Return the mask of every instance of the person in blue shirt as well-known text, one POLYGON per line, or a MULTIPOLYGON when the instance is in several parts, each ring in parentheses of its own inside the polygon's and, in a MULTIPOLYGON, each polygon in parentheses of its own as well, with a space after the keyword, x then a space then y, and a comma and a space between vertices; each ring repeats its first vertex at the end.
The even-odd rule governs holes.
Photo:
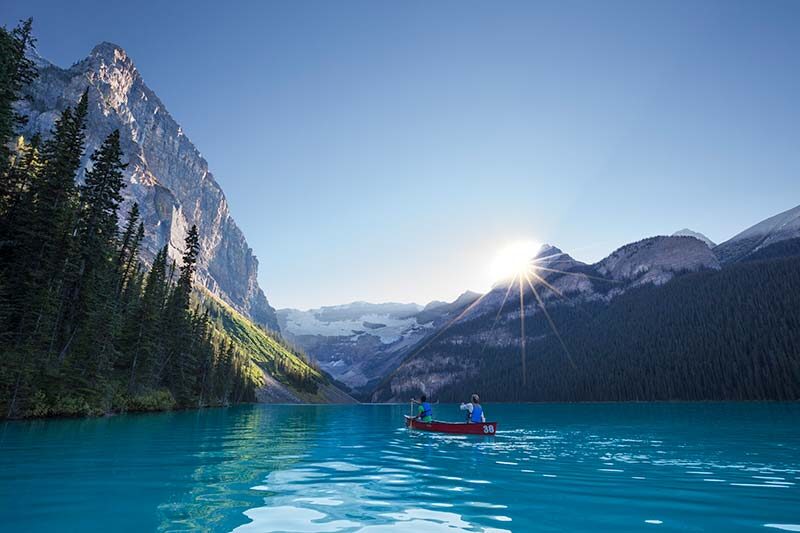
POLYGON ((484 413, 481 405, 479 396, 476 394, 472 394, 470 403, 462 403, 459 409, 467 411, 467 423, 482 423, 486 421, 484 413))
POLYGON ((419 403, 418 413, 415 418, 423 422, 432 422, 432 411, 431 404, 427 400, 427 396, 422 394, 419 401, 412 398, 412 403, 419 403))

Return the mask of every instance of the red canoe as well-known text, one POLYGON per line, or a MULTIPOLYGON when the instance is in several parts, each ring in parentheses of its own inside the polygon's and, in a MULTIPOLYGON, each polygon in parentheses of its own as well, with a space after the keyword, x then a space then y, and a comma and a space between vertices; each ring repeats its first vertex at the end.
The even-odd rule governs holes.
POLYGON ((434 432, 454 434, 489 435, 494 435, 497 428, 497 422, 471 423, 461 423, 434 421, 430 422, 423 422, 404 414, 406 426, 411 429, 434 432))

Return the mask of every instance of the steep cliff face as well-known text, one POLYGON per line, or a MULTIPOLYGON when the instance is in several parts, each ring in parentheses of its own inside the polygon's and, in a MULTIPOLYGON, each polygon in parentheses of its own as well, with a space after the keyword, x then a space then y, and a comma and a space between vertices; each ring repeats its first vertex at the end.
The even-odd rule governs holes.
POLYGON ((124 153, 129 165, 126 171, 125 210, 135 201, 140 204, 146 231, 143 257, 149 261, 164 244, 168 244, 171 257, 179 261, 184 238, 191 225, 196 224, 200 232, 201 252, 197 280, 211 292, 257 322, 278 331, 277 319, 257 281, 258 261, 231 215, 223 192, 210 172, 207 162, 167 111, 163 103, 144 82, 134 64, 122 48, 110 43, 101 43, 92 50, 88 57, 65 70, 39 57, 35 58, 40 76, 29 89, 30 101, 23 103, 20 110, 30 117, 25 133, 28 137, 37 131, 47 136, 59 113, 68 105, 74 105, 88 86, 89 106, 86 159, 112 130, 119 129, 124 153))

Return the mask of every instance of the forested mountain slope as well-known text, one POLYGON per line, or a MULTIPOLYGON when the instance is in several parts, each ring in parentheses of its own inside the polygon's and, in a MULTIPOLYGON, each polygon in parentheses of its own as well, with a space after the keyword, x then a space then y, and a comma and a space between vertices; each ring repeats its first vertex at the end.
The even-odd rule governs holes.
POLYGON ((120 131, 112 129, 87 158, 88 118, 97 94, 87 86, 76 101, 67 104, 46 136, 17 136, 27 117, 19 112, 25 88, 39 73, 26 50, 33 44, 29 20, 11 31, 0 28, 0 179, 0 417, 81 416, 117 412, 199 407, 265 399, 264 390, 280 390, 283 401, 353 401, 330 384, 329 379, 262 329, 196 283, 203 260, 200 229, 192 224, 180 243, 166 243, 146 262, 147 236, 153 229, 135 202, 121 218, 128 164, 120 131))
POLYGON ((787 258, 775 250, 771 259, 734 263, 721 270, 705 270, 676 277, 660 286, 647 284, 621 294, 607 303, 601 300, 554 302, 546 307, 564 343, 563 347, 542 311, 531 305, 525 319, 527 376, 522 375, 519 314, 511 310, 502 315, 495 326, 493 314, 485 314, 457 323, 428 345, 412 355, 376 389, 373 401, 403 400, 423 390, 440 401, 460 401, 476 390, 488 401, 741 400, 800 400, 800 258, 790 249, 787 258))
POLYGON ((289 403, 353 403, 355 400, 337 388, 328 376, 308 360, 306 356, 275 337, 274 334, 253 323, 234 309, 206 291, 199 292, 203 307, 209 310, 209 319, 215 330, 225 341, 247 355, 258 377, 255 394, 258 401, 289 403))

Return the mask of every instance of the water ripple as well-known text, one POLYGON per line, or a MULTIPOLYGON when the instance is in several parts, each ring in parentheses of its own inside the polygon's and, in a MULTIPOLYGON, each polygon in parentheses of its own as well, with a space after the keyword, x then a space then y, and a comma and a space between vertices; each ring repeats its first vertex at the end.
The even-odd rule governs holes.
MULTIPOLYGON (((113 505, 115 530, 278 532, 385 532, 620 531, 661 530, 750 531, 759 528, 798 531, 800 460, 800 405, 741 404, 605 405, 492 405, 502 423, 496 437, 447 436, 408 431, 401 426, 404 408, 396 406, 260 406, 96 420, 11 424, 6 434, 0 460, 0 521, 8 531, 108 531, 108 505, 113 505), (58 479, 58 490, 42 490, 58 479)), ((437 405, 438 412, 447 413, 448 406, 437 405)))

